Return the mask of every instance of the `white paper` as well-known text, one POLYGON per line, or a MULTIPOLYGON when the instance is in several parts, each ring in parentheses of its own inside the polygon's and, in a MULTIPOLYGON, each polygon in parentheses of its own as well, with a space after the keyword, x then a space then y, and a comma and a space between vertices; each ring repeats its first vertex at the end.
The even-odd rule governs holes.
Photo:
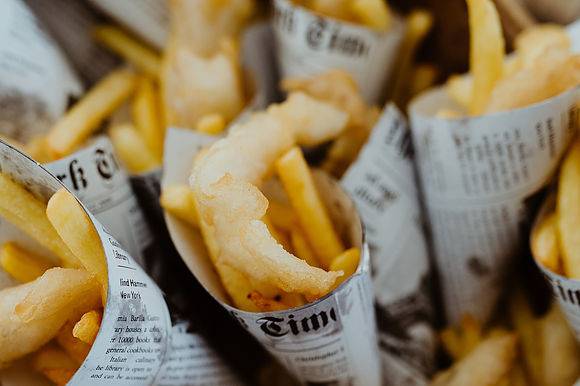
MULTIPOLYGON (((373 297, 370 277, 369 254, 366 245, 362 246, 361 262, 357 272, 337 289, 322 299, 299 308, 282 311, 262 313, 252 313, 239 310, 226 303, 226 295, 208 258, 199 233, 166 213, 166 222, 175 245, 185 262, 201 284, 273 355, 298 379, 305 384, 326 383, 340 385, 381 385, 375 316, 372 301, 373 297)), ((215 141, 215 137, 210 137, 191 131, 171 128, 166 134, 163 185, 174 183, 187 184, 193 159, 201 148, 215 141)), ((356 228, 356 214, 351 202, 344 196, 333 201, 337 213, 348 213, 353 220, 353 228, 356 228)), ((359 225, 357 237, 362 241, 362 230, 359 225)))
POLYGON ((25 142, 36 134, 44 132, 64 113, 71 98, 79 96, 83 89, 63 54, 42 29, 38 21, 21 0, 5 0, 0 2, 0 106, 0 133, 25 142))
POLYGON ((171 337, 171 345, 166 359, 157 377, 155 385, 162 386, 242 386, 243 382, 230 370, 222 360, 207 343, 201 335, 188 331, 188 322, 181 322, 173 326, 171 337))
POLYGON ((136 260, 139 264, 143 265, 144 257, 153 242, 153 237, 145 221, 142 211, 132 190, 127 174, 122 170, 116 157, 111 142, 104 136, 99 136, 91 144, 67 157, 47 164, 46 168, 56 176, 69 190, 75 194, 78 198, 136 260))
POLYGON ((436 340, 433 327, 434 314, 430 282, 431 277, 428 254, 415 175, 410 131, 404 117, 393 104, 388 104, 358 157, 342 178, 341 184, 353 199, 364 223, 370 252, 383 372, 383 384, 396 385, 427 385, 429 375, 434 368, 436 340))
POLYGON ((169 21, 169 10, 166 4, 166 0, 89 0, 92 4, 135 33, 152 45, 159 49, 163 48, 168 35, 169 21))
MULTIPOLYGON (((100 329, 95 341, 86 359, 69 383, 70 386, 101 385, 109 384, 139 386, 152 384, 168 351, 171 328, 169 313, 161 292, 153 282, 132 258, 95 218, 88 212, 101 240, 107 260, 108 282, 108 296, 100 329)), ((53 193, 63 186, 58 180, 35 162, 3 143, 0 143, 0 169, 25 187, 39 198, 47 201, 53 193)), ((14 240, 11 235, 17 229, 2 219, 0 223, 0 241, 14 240)), ((27 236, 21 236, 21 240, 25 240, 27 236)))
POLYGON ((435 256, 448 321, 455 324, 464 313, 470 313, 485 322, 490 317, 503 286, 505 275, 519 252, 524 235, 524 224, 530 220, 531 212, 538 198, 533 196, 546 186, 571 138, 575 134, 578 111, 576 104, 577 88, 540 103, 520 109, 481 116, 456 119, 433 118, 437 110, 452 106, 443 89, 438 89, 422 95, 411 104, 412 131, 421 183, 431 226, 435 256))
POLYGON ((393 68, 398 48, 404 29, 402 21, 395 17, 389 30, 381 33, 362 26, 318 15, 305 8, 293 4, 287 0, 275 0, 273 23, 277 46, 277 54, 281 77, 310 76, 334 68, 342 69, 351 73, 361 89, 362 94, 369 103, 378 103, 382 96, 386 82, 393 68))

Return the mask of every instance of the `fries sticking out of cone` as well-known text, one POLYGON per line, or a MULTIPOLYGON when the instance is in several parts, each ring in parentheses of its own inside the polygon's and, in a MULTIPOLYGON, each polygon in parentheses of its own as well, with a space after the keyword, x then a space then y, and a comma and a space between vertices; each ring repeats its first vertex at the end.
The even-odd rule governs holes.
POLYGON ((310 173, 299 148, 291 148, 296 143, 317 144, 340 133, 346 124, 347 116, 330 105, 316 100, 302 93, 294 93, 283 104, 271 106, 266 112, 256 114, 247 122, 234 127, 228 136, 213 145, 196 160, 190 181, 204 236, 208 245, 215 245, 214 261, 224 263, 239 271, 253 281, 266 283, 285 292, 316 297, 322 296, 331 289, 336 279, 342 273, 325 271, 319 267, 313 267, 284 249, 272 235, 262 219, 267 209, 268 201, 257 188, 274 164, 308 242, 324 268, 328 268, 331 259, 342 252, 344 248, 331 223, 314 185, 310 173))
POLYGON ((515 39, 515 51, 506 58, 505 45, 500 20, 493 2, 486 0, 469 0, 467 3, 469 12, 470 42, 470 73, 460 77, 456 75, 449 78, 446 85, 447 94, 462 108, 457 110, 457 116, 478 115, 511 110, 531 105, 558 95, 580 84, 580 59, 571 49, 570 39, 564 27, 550 24, 535 25, 521 32, 515 39))
MULTIPOLYGON (((35 351, 53 339, 79 361, 67 361, 66 372, 44 365, 49 356, 68 358, 66 353, 56 355, 56 349, 44 348, 36 354, 35 368, 58 384, 72 376, 90 349, 90 344, 85 347, 75 342, 72 335, 65 334, 66 326, 80 319, 83 314, 93 309, 99 309, 106 301, 107 280, 104 253, 99 238, 93 239, 86 234, 96 230, 76 199, 64 189, 53 195, 47 206, 6 175, 2 174, 3 186, 12 186, 13 194, 2 198, 5 205, 10 201, 19 200, 17 208, 34 208, 45 211, 46 215, 27 218, 27 228, 51 230, 51 239, 37 238, 40 243, 50 251, 56 251, 51 247, 57 239, 74 258, 74 268, 53 267, 56 262, 22 248, 17 242, 8 242, 2 245, 1 265, 4 270, 22 284, 0 290, 0 308, 4 310, 0 322, 1 337, 0 362, 5 365, 35 351)), ((17 217, 7 217, 11 222, 25 231, 17 217)), ((57 263, 70 265, 71 259, 57 263)), ((101 321, 95 327, 97 332, 101 321)))
MULTIPOLYGON (((169 129, 166 144, 165 172, 161 199, 171 237, 186 264, 206 289, 274 355, 284 362, 289 354, 270 342, 279 341, 281 345, 306 355, 316 352, 311 342, 340 341, 340 360, 349 363, 349 370, 337 375, 338 379, 351 379, 356 384, 378 384, 379 357, 374 354, 377 343, 372 304, 368 290, 370 285, 368 252, 363 241, 362 229, 354 205, 328 174, 310 167, 299 145, 316 146, 336 137, 346 128, 350 116, 330 103, 296 90, 285 101, 250 115, 246 120, 231 127, 225 137, 206 143, 210 137, 180 129, 169 129), (267 320, 294 323, 303 320, 304 334, 295 326, 291 335, 268 324, 267 320), (356 328, 362 320, 371 323, 366 335, 353 341, 356 328), (343 301, 354 306, 346 312, 336 304, 343 301), (355 356, 346 352, 352 349, 360 354, 355 356), (346 328, 334 329, 339 321, 346 328), (183 181, 189 181, 186 193, 183 181)), ((303 374, 289 367, 294 375, 305 382, 321 381, 321 375, 303 374)))
POLYGON ((507 309, 508 320, 500 318, 490 326, 486 327, 469 315, 465 315, 458 326, 445 328, 439 335, 444 350, 451 357, 453 364, 450 369, 439 372, 433 379, 431 385, 458 385, 462 384, 479 385, 493 384, 498 385, 563 385, 572 384, 580 374, 580 352, 573 338, 573 333, 556 303, 552 303, 545 313, 538 315, 533 311, 530 302, 520 285, 508 296, 507 309))

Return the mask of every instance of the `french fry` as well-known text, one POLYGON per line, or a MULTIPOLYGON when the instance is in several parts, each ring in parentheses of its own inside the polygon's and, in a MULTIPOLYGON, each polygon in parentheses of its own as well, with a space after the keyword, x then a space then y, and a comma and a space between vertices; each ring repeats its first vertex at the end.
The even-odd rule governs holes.
POLYGON ((502 32, 501 23, 496 8, 491 0, 467 0, 469 18, 470 38, 470 67, 473 78, 473 84, 472 95, 470 99, 470 113, 475 115, 483 112, 489 100, 494 87, 503 74, 503 67, 505 52, 505 44, 502 32))
POLYGON ((97 129, 103 120, 107 117, 126 100, 133 91, 136 84, 136 76, 132 71, 120 69, 112 72, 103 79, 96 85, 64 115, 59 119, 49 132, 47 139, 47 145, 50 153, 56 158, 61 158, 71 153, 97 129))
POLYGON ((453 327, 447 327, 440 332, 440 339, 443 346, 448 354, 456 361, 460 359, 464 356, 464 351, 463 346, 462 339, 458 331, 453 327))
POLYGON ((82 364, 87 356, 92 346, 88 344, 73 336, 73 329, 76 324, 70 321, 63 326, 56 337, 56 340, 60 347, 64 349, 67 354, 79 364, 82 364))
POLYGON ((171 214, 180 219, 195 227, 199 227, 199 218, 196 209, 192 191, 187 185, 171 185, 163 187, 160 198, 160 205, 171 214))
POLYGON ((100 311, 92 310, 82 315, 80 319, 74 326, 72 331, 72 335, 76 338, 85 343, 91 346, 95 340, 100 328, 102 318, 102 314, 100 311))
POLYGON ((147 77, 141 77, 138 83, 133 99, 131 108, 132 118, 136 128, 142 136, 151 152, 159 159, 162 159, 165 133, 164 132, 164 126, 161 121, 161 112, 159 111, 160 101, 156 86, 152 79, 147 77))
POLYGON ((434 85, 438 75, 439 71, 435 65, 423 63, 424 64, 418 64, 413 67, 411 79, 409 87, 408 97, 410 98, 428 89, 434 85))
POLYGON ((276 161, 276 169, 308 240, 324 268, 329 268, 333 258, 343 252, 344 246, 333 227, 329 217, 314 184, 311 173, 299 147, 294 147, 276 161))
POLYGON ((225 129, 226 125, 225 119, 222 114, 216 113, 208 114, 201 117, 198 121, 196 125, 196 130, 202 133, 210 135, 217 135, 221 133, 225 129))
POLYGON ((466 355, 478 346, 482 339, 482 328, 479 322, 471 315, 467 314, 462 317, 461 322, 463 342, 464 355, 466 355))
POLYGON ((485 113, 510 110, 526 106, 543 101, 560 94, 580 84, 580 55, 571 55, 557 51, 550 51, 535 61, 534 66, 520 70, 510 76, 506 76, 497 83, 485 108, 485 113))
POLYGON ((148 147, 144 140, 133 126, 129 124, 122 124, 110 128, 108 132, 110 139, 117 154, 128 171, 134 174, 144 173, 160 166, 160 161, 148 147))
POLYGON ((354 247, 345 251, 339 255, 334 258, 331 263, 329 269, 333 271, 343 271, 344 275, 338 278, 334 286, 337 287, 345 280, 352 276, 357 269, 359 264, 360 256, 360 252, 359 248, 354 247))
POLYGON ((44 135, 40 135, 31 139, 24 147, 24 152, 36 161, 40 163, 47 163, 55 160, 53 156, 48 152, 47 137, 44 135))
POLYGON ((541 335, 536 338, 542 341, 543 385, 572 385, 580 375, 580 350, 575 340, 574 335, 561 312, 557 304, 553 303, 548 313, 540 319, 541 331, 541 335))
POLYGON ((291 232, 298 224, 298 220, 293 210, 289 207, 283 204, 277 202, 273 200, 269 200, 268 208, 267 213, 274 226, 284 230, 287 232, 291 232))
POLYGON ((487 386, 496 385, 508 376, 513 366, 517 353, 517 339, 514 333, 507 335, 487 338, 470 353, 447 370, 436 374, 430 386, 461 386, 465 385, 476 386, 487 386))
POLYGON ((310 0, 308 6, 314 11, 327 16, 347 21, 352 21, 353 17, 349 7, 350 0, 310 0))
POLYGON ((449 119, 455 119, 460 118, 464 115, 460 112, 455 110, 449 109, 441 109, 434 115, 438 118, 449 119))
POLYGON ((31 282, 0 290, 0 366, 8 362, 15 360, 35 351, 55 337, 67 321, 77 319, 84 313, 98 306, 101 301, 98 282, 84 269, 70 269, 57 267, 49 269, 40 277, 31 282))
POLYGON ((350 7, 351 12, 360 23, 378 31, 386 31, 389 27, 391 23, 391 15, 386 1, 382 0, 352 0, 350 7))
POLYGON ((417 49, 431 28, 433 21, 432 15, 428 11, 421 9, 414 9, 406 18, 407 27, 400 48, 394 76, 393 77, 395 83, 392 90, 392 98, 401 107, 405 89, 409 81, 410 77, 411 64, 415 55, 417 49))
POLYGON ((160 55, 150 48, 134 38, 121 29, 111 25, 104 25, 94 28, 93 35, 96 40, 123 58, 145 74, 156 79, 159 77, 161 66, 161 59, 160 55))
POLYGON ((53 345, 49 345, 44 347, 34 354, 32 361, 32 367, 38 372, 42 374, 51 381, 58 386, 63 386, 67 384, 78 368, 78 364, 61 349, 53 345))
POLYGON ((3 244, 0 250, 0 264, 5 271, 18 281, 23 283, 31 281, 42 275, 46 270, 54 266, 50 261, 43 257, 37 255, 21 247, 17 244, 13 242, 8 242, 3 244))
POLYGON ((445 85, 447 93, 452 99, 462 107, 468 110, 471 103, 473 90, 473 84, 472 79, 466 76, 456 75, 450 76, 445 85))
POLYGON ((281 302, 289 307, 297 307, 301 306, 305 304, 305 300, 303 296, 299 294, 282 292, 280 295, 281 299, 281 302))
POLYGON ((516 49, 518 65, 523 68, 533 67, 538 59, 545 55, 549 50, 558 50, 564 52, 568 52, 571 44, 569 35, 564 27, 556 24, 538 24, 521 32, 516 38, 514 44, 516 49))
POLYGON ((536 260, 545 267, 553 272, 558 273, 561 271, 560 262, 560 256, 558 234, 558 219, 555 213, 549 213, 533 230, 531 236, 531 248, 533 256, 536 260))
POLYGON ((256 305, 249 297, 249 295, 254 289, 246 277, 238 271, 231 267, 222 263, 216 262, 215 265, 223 285, 235 306, 240 309, 251 312, 255 312, 260 310, 256 305))
POLYGON ((103 248, 100 239, 94 226, 90 219, 74 196, 65 189, 61 188, 50 199, 47 205, 46 214, 50 222, 62 240, 66 243, 69 248, 81 262, 84 268, 95 277, 102 287, 102 300, 104 305, 106 303, 108 286, 107 264, 103 248))
POLYGON ((537 321, 534 317, 521 288, 518 288, 512 296, 510 300, 509 309, 509 313, 512 324, 517 332, 520 343, 523 364, 533 384, 540 384, 543 378, 542 357, 542 343, 540 337, 540 329, 537 321))
POLYGON ((15 182, 7 175, 0 173, 0 215, 59 257, 61 261, 61 265, 65 267, 81 267, 80 261, 75 257, 68 247, 60 238, 48 219, 46 213, 46 205, 34 196, 19 184, 15 182))
POLYGON ((566 276, 573 279, 580 279, 580 168, 580 141, 576 140, 572 145, 561 167, 558 186, 557 199, 558 230, 560 235, 563 269, 566 276))
MULTIPOLYGON (((316 267, 320 267, 320 263, 317 258, 314 252, 310 246, 303 232, 299 227, 300 226, 295 226, 291 231, 290 235, 291 237, 291 241, 295 254, 299 257, 304 260, 310 265, 316 267)), ((337 282, 341 279, 339 278, 337 282)))
POLYGON ((288 306, 279 301, 272 299, 267 298, 263 296, 263 295, 256 291, 252 291, 248 296, 248 297, 256 306, 260 311, 265 312, 284 310, 288 308, 288 306))

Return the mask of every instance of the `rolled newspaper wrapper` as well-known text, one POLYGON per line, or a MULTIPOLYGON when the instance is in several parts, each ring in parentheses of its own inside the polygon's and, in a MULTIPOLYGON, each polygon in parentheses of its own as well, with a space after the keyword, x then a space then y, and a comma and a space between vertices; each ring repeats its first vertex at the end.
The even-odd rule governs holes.
POLYGON ((389 104, 384 110, 356 161, 349 168, 341 180, 341 185, 350 195, 356 205, 365 226, 367 241, 369 245, 379 334, 379 344, 383 370, 383 384, 394 385, 426 385, 435 366, 436 337, 433 326, 434 315, 429 257, 415 172, 410 130, 404 117, 394 104, 389 104))
POLYGON ((461 110, 448 98, 444 89, 439 88, 419 96, 410 104, 411 127, 422 189, 431 227, 436 266, 439 274, 443 303, 448 321, 455 324, 463 314, 469 313, 483 321, 487 321, 491 315, 501 290, 507 272, 521 248, 535 208, 539 205, 539 197, 556 169, 560 159, 577 128, 578 108, 578 87, 547 100, 524 108, 480 116, 451 119, 439 118, 434 115, 441 109, 461 110))
MULTIPOLYGON (((275 312, 245 312, 229 305, 225 292, 206 253, 200 233, 167 213, 165 217, 171 237, 178 251, 193 274, 209 293, 244 327, 301 382, 306 384, 327 383, 357 385, 379 385, 381 381, 381 372, 379 360, 375 317, 370 276, 370 265, 368 248, 364 239, 363 230, 352 202, 334 181, 324 174, 315 173, 317 185, 332 202, 328 208, 334 224, 341 224, 353 245, 358 246, 362 252, 359 266, 356 272, 336 289, 321 299, 301 307, 275 312)), ((202 147, 214 141, 213 137, 204 136, 188 130, 169 129, 166 139, 163 185, 174 183, 187 183, 193 158, 202 147)))
MULTIPOLYGON (((108 295, 99 332, 86 359, 68 384, 73 385, 101 385, 113 383, 117 385, 148 385, 154 383, 170 346, 171 322, 168 310, 162 294, 156 285, 99 221, 87 210, 88 215, 93 223, 101 241, 107 261, 108 284, 108 295)), ((37 197, 46 201, 59 189, 65 186, 61 182, 40 165, 5 143, 0 141, 0 170, 24 186, 37 197)), ((16 240, 33 250, 39 250, 40 246, 35 243, 14 226, 2 219, 0 223, 0 241, 16 240)), ((50 254, 46 251, 42 251, 46 255, 50 254)))
POLYGON ((0 111, 0 133, 21 141, 27 141, 35 135, 40 134, 49 129, 52 125, 65 111, 71 99, 79 96, 82 91, 82 87, 64 55, 52 39, 41 29, 39 21, 21 0, 8 0, 0 2, 0 70, 0 103, 3 107, 0 111))
MULTIPOLYGON (((255 365, 232 353, 236 343, 245 347, 245 352, 251 352, 254 358, 262 358, 267 361, 262 351, 252 343, 239 327, 224 317, 222 308, 216 310, 213 299, 186 274, 178 277, 182 284, 175 286, 175 269, 180 272, 186 269, 170 238, 159 202, 162 168, 128 177, 131 185, 155 239, 153 252, 145 254, 143 262, 145 269, 161 287, 170 301, 170 308, 184 315, 179 318, 190 326, 186 333, 183 325, 179 333, 183 340, 199 343, 181 351, 182 359, 176 363, 191 363, 190 369, 186 372, 180 371, 177 376, 169 369, 167 373, 168 380, 179 376, 185 384, 191 384, 194 380, 200 384, 205 382, 232 385, 239 384, 240 380, 216 353, 214 349, 247 378, 255 379, 257 370, 255 365), (190 359, 202 357, 215 359, 207 362, 202 370, 196 368, 196 362, 190 359), (205 311, 203 316, 190 310, 190 302, 202 304, 205 311), (191 297, 184 301, 181 292, 187 290, 191 297), (202 318, 213 318, 212 326, 208 326, 202 318), (204 355, 200 355, 204 350, 208 351, 204 355)), ((259 23, 250 27, 244 32, 242 40, 243 64, 253 78, 255 93, 249 104, 240 114, 235 122, 243 121, 251 112, 265 108, 276 96, 272 93, 277 75, 273 72, 272 41, 269 23, 259 23)))
POLYGON ((169 24, 169 11, 165 0, 145 0, 133 1, 103 0, 89 0, 89 2, 146 41, 157 48, 162 49, 168 36, 169 24))
POLYGON ((305 8, 294 4, 288 0, 275 0, 273 24, 277 46, 277 55, 281 77, 309 76, 334 68, 342 69, 351 73, 361 89, 362 94, 369 103, 378 103, 384 92, 384 86, 394 66, 398 47, 403 35, 404 29, 403 22, 394 15, 392 24, 386 32, 378 32, 364 26, 346 22, 316 14, 305 8))
POLYGON ((131 188, 128 176, 120 166, 111 143, 106 136, 98 136, 87 146, 62 159, 46 164, 45 167, 53 174, 67 187, 110 232, 142 267, 144 262, 148 260, 145 256, 155 253, 153 236, 145 221, 143 213, 131 188))
MULTIPOLYGON (((556 273, 548 269, 534 259, 537 265, 550 286, 554 296, 565 316, 575 334, 576 339, 580 344, 580 280, 576 279, 571 279, 556 273)), ((548 197, 538 214, 534 226, 535 228, 542 220, 546 216, 555 209, 555 198, 553 195, 548 197)))

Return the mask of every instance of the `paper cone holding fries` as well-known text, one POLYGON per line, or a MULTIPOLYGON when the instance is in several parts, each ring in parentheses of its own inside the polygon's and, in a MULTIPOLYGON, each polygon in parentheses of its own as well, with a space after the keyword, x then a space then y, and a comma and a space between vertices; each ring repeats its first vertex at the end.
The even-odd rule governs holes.
POLYGON ((457 322, 463 314, 470 313, 486 321, 494 309, 504 279, 521 247, 523 233, 537 202, 533 197, 547 185, 576 129, 577 111, 577 88, 543 102, 524 108, 475 117, 452 119, 435 117, 436 111, 454 106, 442 89, 425 94, 415 100, 410 109, 413 136, 423 192, 433 237, 435 257, 441 281, 441 289, 447 317, 450 322, 457 322))
MULTIPOLYGON (((70 378, 70 385, 87 385, 110 384, 142 385, 153 383, 168 351, 171 326, 168 310, 161 292, 155 284, 114 238, 66 189, 62 183, 38 164, 5 143, 0 143, 0 168, 2 172, 3 189, 13 191, 9 198, 3 194, 3 200, 16 200, 13 205, 5 204, 0 225, 2 241, 11 241, 9 251, 4 243, 2 275, 18 273, 20 264, 28 263, 38 267, 38 261, 46 261, 48 266, 61 265, 78 268, 50 268, 28 284, 17 285, 11 280, 12 291, 30 291, 26 300, 38 297, 38 301, 53 302, 49 317, 35 327, 35 319, 43 316, 42 303, 33 303, 29 312, 25 302, 14 310, 28 321, 26 331, 38 330, 37 335, 27 335, 16 347, 3 343, 2 356, 10 361, 17 358, 6 350, 29 350, 34 353, 30 365, 56 383, 65 382, 70 378), (26 218, 27 211, 39 212, 34 217, 26 218), (65 286, 66 293, 58 296, 60 286, 65 286), (35 286, 39 286, 39 292, 33 295, 35 286), (91 330, 90 337, 83 333, 91 330), (49 345, 36 349, 50 341, 49 345), (67 302, 63 309, 61 302, 67 302), (76 319, 84 313, 81 320, 76 319)), ((18 282, 33 279, 19 277, 18 282)), ((17 340, 18 332, 14 332, 13 338, 17 340)))
POLYGON ((435 259, 440 278, 440 287, 448 321, 454 324, 465 314, 470 314, 485 322, 491 316, 505 278, 522 246, 523 239, 544 188, 549 182, 564 152, 577 129, 577 105, 580 80, 580 57, 573 51, 574 33, 556 25, 536 25, 521 32, 514 41, 515 51, 506 57, 501 23, 493 2, 486 0, 468 0, 470 35, 470 74, 451 76, 446 85, 421 94, 410 103, 409 111, 422 191, 431 227, 435 259))
MULTIPOLYGON (((364 241, 362 226, 352 203, 333 180, 323 174, 315 173, 316 187, 324 198, 332 221, 347 244, 360 248, 361 253, 358 265, 353 274, 328 294, 304 305, 282 309, 277 307, 278 301, 265 299, 270 311, 245 311, 232 305, 230 292, 226 291, 219 276, 210 259, 201 233, 186 221, 166 212, 165 216, 171 236, 181 256, 197 279, 214 298, 301 382, 336 382, 340 384, 380 384, 380 373, 375 318, 373 307, 368 250, 364 241)), ((163 186, 187 183, 194 158, 203 147, 214 142, 214 138, 185 130, 169 129, 166 141, 163 186)))
MULTIPOLYGON (((395 14, 385 15, 386 24, 373 29, 361 24, 357 24, 322 15, 304 7, 295 4, 289 0, 275 0, 274 5, 274 12, 273 24, 277 47, 277 55, 280 72, 282 77, 310 76, 331 69, 341 69, 350 73, 354 78, 367 102, 377 103, 384 95, 384 87, 394 65, 397 50, 402 39, 404 28, 403 22, 395 14)), ((341 8, 337 2, 330 7, 341 8)))

